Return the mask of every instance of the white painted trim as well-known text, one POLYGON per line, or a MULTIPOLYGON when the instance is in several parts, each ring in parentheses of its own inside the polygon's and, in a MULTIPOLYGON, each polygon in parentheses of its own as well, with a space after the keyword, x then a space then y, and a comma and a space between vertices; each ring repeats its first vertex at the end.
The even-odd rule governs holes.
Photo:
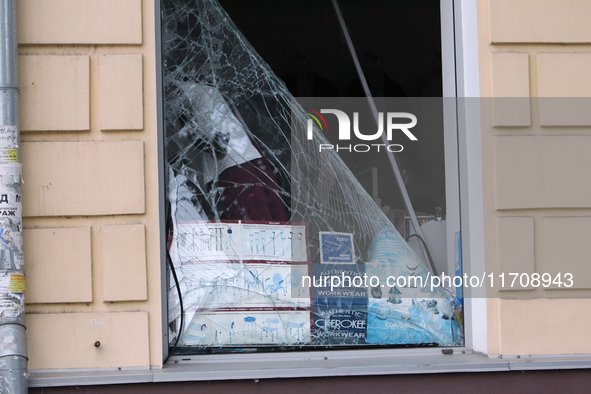
MULTIPOLYGON (((481 276, 485 271, 483 198, 482 177, 481 126, 480 109, 477 14, 476 0, 455 0, 457 90, 458 94, 458 126, 460 137, 459 146, 462 199, 462 220, 463 254, 466 270, 471 275, 481 276)), ((466 322, 466 346, 477 352, 488 354, 487 306, 486 289, 472 289, 465 303, 467 317, 466 322)))
POLYGON ((456 24, 457 49, 458 57, 456 58, 461 71, 461 80, 458 81, 458 97, 480 97, 479 80, 478 46, 477 11, 476 0, 455 0, 456 24))

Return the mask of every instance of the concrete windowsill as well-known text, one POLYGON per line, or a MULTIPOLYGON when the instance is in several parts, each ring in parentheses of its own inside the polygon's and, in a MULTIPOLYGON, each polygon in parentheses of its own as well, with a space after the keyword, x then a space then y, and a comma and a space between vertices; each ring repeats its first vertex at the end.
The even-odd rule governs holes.
POLYGON ((441 349, 409 350, 365 350, 282 353, 208 355, 192 356, 174 356, 163 368, 63 370, 30 371, 29 387, 95 385, 158 382, 225 380, 280 378, 344 376, 406 374, 507 371, 518 370, 571 369, 591 368, 591 355, 535 356, 492 358, 477 354, 462 348, 455 348, 453 355, 443 355, 441 349))

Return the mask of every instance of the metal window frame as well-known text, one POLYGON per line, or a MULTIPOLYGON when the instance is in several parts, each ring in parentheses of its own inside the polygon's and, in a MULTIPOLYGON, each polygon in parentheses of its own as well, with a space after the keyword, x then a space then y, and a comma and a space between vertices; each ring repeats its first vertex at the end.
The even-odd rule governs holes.
MULTIPOLYGON (((450 225, 462 228, 462 259, 464 270, 469 275, 484 274, 484 247, 481 149, 479 132, 467 132, 481 129, 479 109, 462 98, 479 96, 476 14, 476 0, 440 0, 441 10, 443 85, 443 96, 447 97, 445 111, 445 155, 446 164, 446 185, 448 203, 456 200, 458 205, 452 208, 453 214, 448 216, 457 218, 457 222, 450 225)), ((161 20, 161 0, 155 0, 157 107, 160 229, 162 349, 163 361, 168 355, 168 320, 166 246, 167 242, 165 230, 165 202, 164 113, 161 20)), ((464 297, 464 317, 465 346, 453 348, 457 352, 487 354, 487 321, 485 291, 466 289, 464 297)), ((427 349, 361 349, 352 351, 360 358, 408 356, 409 352, 418 355, 436 357, 441 355, 441 348, 427 349)), ((279 353, 272 355, 277 362, 298 359, 310 359, 310 352, 302 351, 289 356, 279 353)), ((169 362, 178 362, 184 359, 200 357, 201 361, 209 359, 213 362, 212 355, 172 356, 169 362)), ((350 358, 349 352, 329 350, 331 359, 350 358)), ((224 355, 225 362, 240 362, 245 354, 224 355)))

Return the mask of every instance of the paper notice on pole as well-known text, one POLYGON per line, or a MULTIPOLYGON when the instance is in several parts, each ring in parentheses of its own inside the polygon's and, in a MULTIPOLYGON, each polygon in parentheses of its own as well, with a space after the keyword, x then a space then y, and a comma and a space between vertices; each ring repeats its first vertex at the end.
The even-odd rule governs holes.
POLYGON ((17 298, 13 297, 5 297, 5 294, 0 294, 0 318, 7 318, 12 319, 17 317, 24 312, 24 298, 22 297, 17 298))
POLYGON ((17 162, 18 160, 17 149, 4 149, 0 148, 0 162, 17 162))
POLYGON ((17 190, 17 188, 4 185, 0 185, 0 218, 12 218, 21 221, 16 218, 22 218, 22 204, 20 190, 17 190))
POLYGON ((19 269, 23 264, 22 251, 23 253, 22 228, 22 205, 20 192, 20 188, 18 184, 0 185, 0 266, 4 269, 19 269))
POLYGON ((23 294, 25 293, 25 279, 24 274, 16 273, 10 273, 4 272, 0 277, 0 293, 23 294))
POLYGON ((0 274, 0 317, 7 318, 15 318, 24 312, 25 279, 24 274, 2 271, 0 274))
POLYGON ((4 293, 8 292, 8 290, 10 283, 11 276, 10 273, 4 272, 0 274, 0 293, 4 293))
MULTIPOLYGON (((24 257, 22 252, 15 252, 14 255, 14 264, 16 269, 22 269, 20 268, 24 266, 24 257)), ((21 244, 22 246, 22 241, 21 244)))
POLYGON ((22 177, 21 178, 22 171, 22 167, 21 163, 15 162, 2 162, 0 159, 0 184, 4 185, 13 184, 15 188, 21 183, 22 177))
POLYGON ((16 274, 12 273, 11 276, 9 285, 8 290, 10 293, 17 294, 24 294, 25 292, 25 281, 24 274, 16 274))
POLYGON ((0 126, 0 148, 18 148, 18 135, 16 126, 0 126))

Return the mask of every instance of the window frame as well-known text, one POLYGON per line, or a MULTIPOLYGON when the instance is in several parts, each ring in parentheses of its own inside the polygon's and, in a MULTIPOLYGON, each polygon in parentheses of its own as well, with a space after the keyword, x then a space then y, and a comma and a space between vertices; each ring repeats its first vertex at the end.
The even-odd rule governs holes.
MULTIPOLYGON (((462 261, 464 272, 470 275, 482 275, 484 271, 484 243, 481 146, 479 132, 468 132, 468 130, 480 130, 480 113, 478 107, 469 103, 476 103, 478 99, 464 100, 464 96, 479 98, 477 27, 476 0, 440 0, 441 14, 443 82, 443 96, 456 99, 445 100, 445 163, 456 162, 454 166, 446 166, 446 185, 452 185, 445 188, 453 191, 447 194, 448 201, 458 202, 456 209, 462 236, 462 261)), ((155 0, 157 103, 158 133, 158 151, 160 231, 162 359, 167 359, 169 350, 168 331, 167 269, 166 252, 167 244, 165 210, 166 198, 164 144, 164 113, 161 20, 161 0, 155 0)), ((456 352, 487 354, 487 321, 485 289, 464 289, 464 327, 465 343, 463 347, 453 347, 456 352)), ((314 352, 314 357, 319 356, 345 360, 354 357, 353 352, 360 358, 407 357, 411 354, 419 356, 441 356, 441 347, 429 349, 362 349, 336 352, 332 350, 314 352)), ((274 362, 303 360, 310 359, 310 351, 303 350, 296 353, 284 353, 253 355, 233 354, 221 356, 227 362, 243 362, 253 357, 261 356, 274 362)), ((214 361, 220 356, 207 355, 181 356, 170 357, 170 363, 199 357, 201 362, 214 361)), ((319 376, 332 376, 329 369, 319 376)))

